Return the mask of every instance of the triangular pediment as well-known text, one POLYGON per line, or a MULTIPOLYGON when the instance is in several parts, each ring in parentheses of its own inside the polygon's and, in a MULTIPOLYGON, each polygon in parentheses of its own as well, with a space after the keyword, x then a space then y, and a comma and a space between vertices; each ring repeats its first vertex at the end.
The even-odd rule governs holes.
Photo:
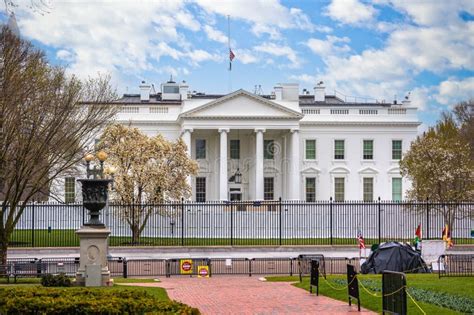
POLYGON ((300 119, 304 116, 299 112, 287 107, 257 95, 248 92, 244 90, 239 90, 185 112, 180 115, 181 118, 254 118, 285 119, 300 119))

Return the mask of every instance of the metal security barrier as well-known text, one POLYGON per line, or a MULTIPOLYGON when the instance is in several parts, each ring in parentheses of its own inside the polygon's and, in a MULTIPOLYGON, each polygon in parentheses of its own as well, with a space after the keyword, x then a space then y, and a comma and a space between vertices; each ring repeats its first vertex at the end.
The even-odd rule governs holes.
POLYGON ((326 267, 325 258, 324 256, 320 254, 306 255, 303 254, 298 256, 297 261, 298 259, 298 270, 300 283, 302 281, 302 277, 306 275, 310 275, 311 267, 311 260, 316 260, 318 261, 320 273, 326 278, 326 267))
POLYGON ((406 277, 404 273, 388 271, 382 272, 382 313, 406 315, 407 313, 407 304, 406 281, 406 277))
POLYGON ((357 271, 356 273, 355 268, 353 265, 347 264, 347 276, 348 290, 348 294, 349 306, 353 305, 352 304, 352 299, 356 299, 357 300, 358 310, 360 313, 360 304, 359 285, 357 275, 357 271))
POLYGON ((438 258, 438 272, 439 278, 443 277, 464 276, 462 277, 469 276, 474 277, 474 255, 468 254, 453 255, 449 254, 450 255, 443 255, 438 258))

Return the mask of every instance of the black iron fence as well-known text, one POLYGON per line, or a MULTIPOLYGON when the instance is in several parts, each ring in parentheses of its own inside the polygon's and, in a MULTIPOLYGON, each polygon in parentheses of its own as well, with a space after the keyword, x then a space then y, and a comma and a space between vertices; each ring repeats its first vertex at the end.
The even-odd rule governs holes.
MULTIPOLYGON (((287 275, 291 276, 296 275, 309 276, 310 270, 305 266, 309 258, 317 256, 301 255, 297 257, 277 258, 191 258, 145 259, 118 257, 109 257, 108 262, 108 267, 112 277, 161 277, 184 276, 195 276, 199 274, 199 267, 204 266, 208 267, 209 276, 216 275, 287 275), (183 272, 182 267, 184 260, 190 264, 189 272, 183 272)), ((79 267, 79 257, 73 257, 59 258, 32 258, 8 259, 7 265, 2 266, 0 277, 14 278, 29 277, 40 277, 47 274, 56 274, 63 273, 72 277, 76 275, 79 267)), ((319 268, 326 274, 346 274, 346 264, 350 262, 359 266, 359 258, 352 258, 334 257, 326 258, 322 255, 317 255, 321 261, 326 263, 319 268)))
MULTIPOLYGON (((181 201, 158 204, 137 205, 110 204, 102 211, 101 219, 111 230, 109 241, 111 246, 222 246, 339 245, 357 245, 357 232, 361 232, 367 245, 389 241, 413 241, 417 226, 421 223, 423 239, 440 239, 446 222, 444 214, 449 212, 454 219, 451 231, 451 236, 455 244, 474 244, 474 202, 447 203, 425 202, 403 202, 381 201, 367 202, 353 201, 339 202, 327 201, 309 202, 280 200, 269 201, 209 202, 201 203, 181 201)), ((88 214, 81 204, 30 204, 26 208, 9 242, 10 247, 55 247, 79 246, 79 240, 75 232, 87 219, 88 214)))
POLYGON ((443 255, 438 258, 438 266, 437 266, 439 278, 443 277, 462 276, 474 276, 474 255, 470 254, 457 254, 455 255, 451 254, 449 255, 443 255))

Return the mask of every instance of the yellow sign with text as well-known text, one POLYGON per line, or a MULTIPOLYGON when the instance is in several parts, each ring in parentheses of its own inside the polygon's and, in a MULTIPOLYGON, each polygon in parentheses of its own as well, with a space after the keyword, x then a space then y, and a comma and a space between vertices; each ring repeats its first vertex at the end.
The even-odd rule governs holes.
POLYGON ((208 278, 209 276, 209 266, 198 266, 198 277, 201 278, 208 278))
POLYGON ((183 274, 192 274, 193 268, 192 264, 192 260, 190 259, 183 259, 181 260, 180 261, 180 273, 183 274))

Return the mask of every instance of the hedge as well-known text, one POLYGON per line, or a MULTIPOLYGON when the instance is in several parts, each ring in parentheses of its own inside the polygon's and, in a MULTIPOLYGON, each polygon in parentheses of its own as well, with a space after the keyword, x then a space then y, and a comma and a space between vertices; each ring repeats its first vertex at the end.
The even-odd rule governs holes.
POLYGON ((79 314, 83 315, 96 314, 158 314, 199 314, 198 310, 181 303, 173 301, 161 301, 156 299, 150 294, 145 291, 137 290, 116 290, 108 288, 104 289, 77 288, 50 288, 34 287, 22 288, 16 287, 14 288, 0 289, 0 314, 45 314, 70 315, 79 314))

